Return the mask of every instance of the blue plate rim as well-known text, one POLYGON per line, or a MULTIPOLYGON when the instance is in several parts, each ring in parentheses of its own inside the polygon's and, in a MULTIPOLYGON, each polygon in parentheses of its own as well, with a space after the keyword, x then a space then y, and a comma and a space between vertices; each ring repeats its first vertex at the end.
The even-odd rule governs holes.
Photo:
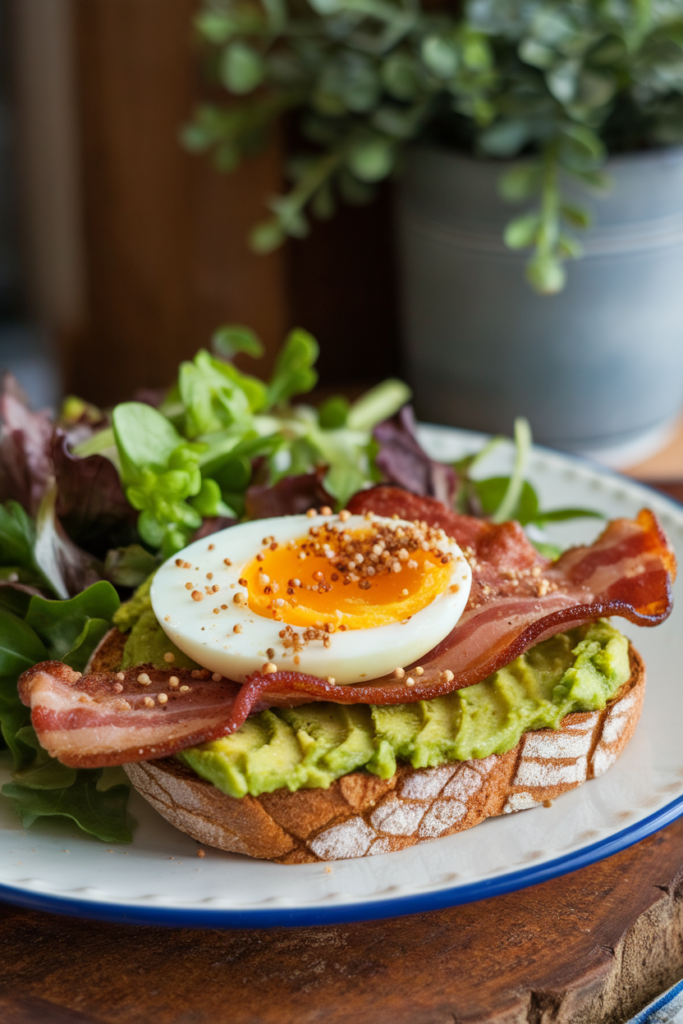
MULTIPOLYGON (((372 899, 334 906, 327 904, 288 908, 215 909, 195 907, 152 907, 136 903, 92 901, 36 892, 0 883, 0 901, 26 909, 113 923, 184 928, 243 929, 314 926, 358 923, 438 910, 508 894, 566 875, 616 854, 645 839, 683 816, 683 794, 651 815, 592 844, 538 865, 507 873, 498 877, 423 893, 382 899, 372 899)), ((645 482, 593 461, 588 457, 534 444, 535 449, 599 471, 602 475, 615 477, 644 492, 653 494, 680 515, 683 503, 645 482)), ((450 427, 455 431, 487 437, 474 431, 450 427)), ((441 424, 423 424, 441 428, 441 424)))
POLYGON ((211 909, 207 908, 151 907, 133 903, 92 901, 27 891, 0 882, 0 900, 27 909, 122 924, 221 929, 248 929, 348 924, 427 912, 470 903, 514 892, 568 874, 614 855, 647 838, 683 815, 683 794, 649 816, 595 843, 549 861, 487 880, 394 898, 376 899, 334 906, 327 904, 290 908, 211 909))

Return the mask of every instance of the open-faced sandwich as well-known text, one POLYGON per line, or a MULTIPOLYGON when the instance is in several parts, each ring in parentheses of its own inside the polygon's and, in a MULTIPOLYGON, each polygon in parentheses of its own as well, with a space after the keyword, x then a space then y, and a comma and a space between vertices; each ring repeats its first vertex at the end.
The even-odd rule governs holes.
MULTIPOLYGON (((245 486, 244 514, 231 523, 216 503, 236 502, 223 464, 198 478, 195 495, 218 478, 214 508, 188 531, 177 508, 166 521, 142 493, 149 482, 161 492, 159 454, 144 464, 144 452, 159 446, 161 413, 134 412, 158 433, 123 438, 130 405, 112 419, 118 469, 129 500, 142 512, 138 527, 149 554, 161 546, 169 556, 103 624, 59 659, 39 659, 20 676, 18 693, 30 713, 44 767, 46 755, 75 775, 121 764, 135 787, 168 820, 206 845, 290 864, 388 853, 472 827, 487 817, 542 805, 610 768, 634 732, 642 704, 646 672, 640 656, 608 618, 617 615, 641 626, 655 626, 669 614, 676 560, 653 513, 610 522, 593 543, 550 558, 546 545, 534 546, 516 518, 461 513, 453 468, 432 463, 419 449, 406 417, 375 429, 373 475, 386 481, 336 494, 328 457, 324 477, 318 454, 310 472, 245 486)), ((464 463, 457 468, 484 512, 493 492, 530 522, 543 520, 520 477, 475 488, 464 463)), ((172 422, 189 413, 187 401, 167 415, 166 459, 180 466, 183 441, 172 422)), ((34 593, 21 624, 40 633, 56 602, 34 593)), ((84 449, 80 461, 104 457, 84 449)), ((323 430, 349 430, 345 422, 323 430)), ((213 441, 205 430, 199 444, 213 441)))

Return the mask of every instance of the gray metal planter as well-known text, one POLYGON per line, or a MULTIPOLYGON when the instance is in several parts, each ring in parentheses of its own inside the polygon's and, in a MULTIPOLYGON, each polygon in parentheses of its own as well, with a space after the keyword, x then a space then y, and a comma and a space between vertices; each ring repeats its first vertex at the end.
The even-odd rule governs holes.
POLYGON ((556 296, 538 296, 523 278, 526 253, 510 252, 502 242, 503 227, 519 209, 497 198, 496 185, 502 166, 427 147, 411 150, 397 203, 407 368, 421 419, 483 430, 509 432, 516 414, 528 416, 537 442, 589 454, 638 452, 662 434, 683 405, 683 147, 615 158, 608 165, 615 186, 606 197, 592 200, 596 225, 581 236, 587 252, 583 260, 570 264, 566 291, 556 296))

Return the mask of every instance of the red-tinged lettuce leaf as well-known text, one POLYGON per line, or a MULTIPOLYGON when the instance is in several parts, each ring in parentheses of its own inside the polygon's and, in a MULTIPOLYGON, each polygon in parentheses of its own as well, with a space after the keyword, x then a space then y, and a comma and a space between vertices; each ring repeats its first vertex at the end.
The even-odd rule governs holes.
POLYGON ((99 560, 78 546, 70 539, 61 525, 55 513, 57 490, 54 479, 46 491, 38 512, 36 524, 37 535, 34 554, 37 566, 48 581, 59 598, 65 599, 82 591, 94 583, 105 578, 106 574, 104 566, 99 560))
POLYGON ((0 435, 0 503, 14 498, 31 514, 35 516, 52 473, 51 445, 54 427, 48 411, 32 412, 20 385, 10 373, 4 373, 0 390, 0 417, 2 424, 0 435))
POLYGON ((136 390, 133 397, 134 401, 146 404, 158 409, 162 406, 168 394, 169 388, 160 389, 141 388, 136 390))
POLYGON ((136 589, 160 566, 160 558, 152 554, 139 544, 133 544, 125 547, 110 549, 107 553, 105 564, 106 578, 116 586, 136 589))
POLYGON ((41 588, 42 580, 32 583, 22 582, 22 576, 30 575, 23 570, 4 567, 0 569, 0 607, 8 609, 19 616, 24 616, 29 606, 32 596, 45 596, 45 590, 41 588))
POLYGON ((209 536, 212 534, 234 525, 239 521, 235 518, 222 516, 204 518, 202 525, 192 537, 192 541, 199 540, 209 536))
POLYGON ((68 436, 59 430, 55 433, 52 448, 57 495, 55 512, 69 537, 88 552, 100 558, 111 548, 127 546, 137 540, 137 513, 128 502, 122 488, 117 470, 110 460, 100 454, 81 458, 70 452, 68 436))
POLYGON ((372 434, 379 447, 375 460, 385 482, 397 485, 419 496, 434 497, 451 508, 456 482, 455 472, 451 466, 432 460, 422 448, 416 437, 414 416, 411 406, 405 405, 396 416, 378 425, 372 434))
POLYGON ((334 506, 335 502, 322 485, 322 480, 327 472, 325 466, 314 473, 282 478, 276 485, 253 485, 248 488, 246 496, 246 512, 249 519, 257 519, 303 513, 312 507, 318 509, 323 506, 334 506))

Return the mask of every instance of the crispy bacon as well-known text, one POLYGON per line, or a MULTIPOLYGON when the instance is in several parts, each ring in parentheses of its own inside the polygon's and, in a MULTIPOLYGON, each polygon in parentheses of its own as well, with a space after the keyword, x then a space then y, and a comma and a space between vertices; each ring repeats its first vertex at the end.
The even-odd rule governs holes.
POLYGON ((214 681, 208 671, 177 670, 173 672, 141 667, 122 673, 91 673, 84 676, 59 661, 48 661, 37 665, 23 674, 19 682, 19 694, 24 703, 32 707, 32 722, 44 749, 67 765, 77 768, 111 766, 165 756, 200 742, 215 731, 217 723, 229 721, 239 685, 228 680, 214 681), (170 686, 171 675, 179 681, 177 686, 170 686))
POLYGON ((160 757, 201 741, 218 738, 239 728, 249 714, 271 706, 289 706, 319 700, 339 703, 393 704, 428 699, 477 683, 536 643, 566 629, 604 616, 618 615, 640 625, 657 625, 672 608, 671 585, 675 576, 675 558, 653 512, 643 509, 635 520, 620 519, 611 522, 593 545, 573 548, 552 564, 537 553, 516 522, 497 525, 451 513, 439 502, 386 486, 359 495, 349 504, 354 512, 374 511, 440 526, 462 546, 473 569, 473 583, 466 611, 450 634, 415 666, 396 666, 405 670, 403 677, 386 676, 361 684, 342 686, 300 673, 284 671, 254 677, 241 687, 228 681, 210 682, 207 672, 189 682, 179 671, 182 682, 193 687, 186 700, 168 688, 169 671, 147 669, 151 684, 138 683, 136 673, 126 673, 123 681, 108 673, 80 678, 61 663, 45 663, 26 672, 20 682, 21 698, 32 707, 32 720, 44 748, 67 764, 96 766, 160 757), (145 696, 155 698, 161 688, 170 698, 164 705, 144 701, 145 696))

